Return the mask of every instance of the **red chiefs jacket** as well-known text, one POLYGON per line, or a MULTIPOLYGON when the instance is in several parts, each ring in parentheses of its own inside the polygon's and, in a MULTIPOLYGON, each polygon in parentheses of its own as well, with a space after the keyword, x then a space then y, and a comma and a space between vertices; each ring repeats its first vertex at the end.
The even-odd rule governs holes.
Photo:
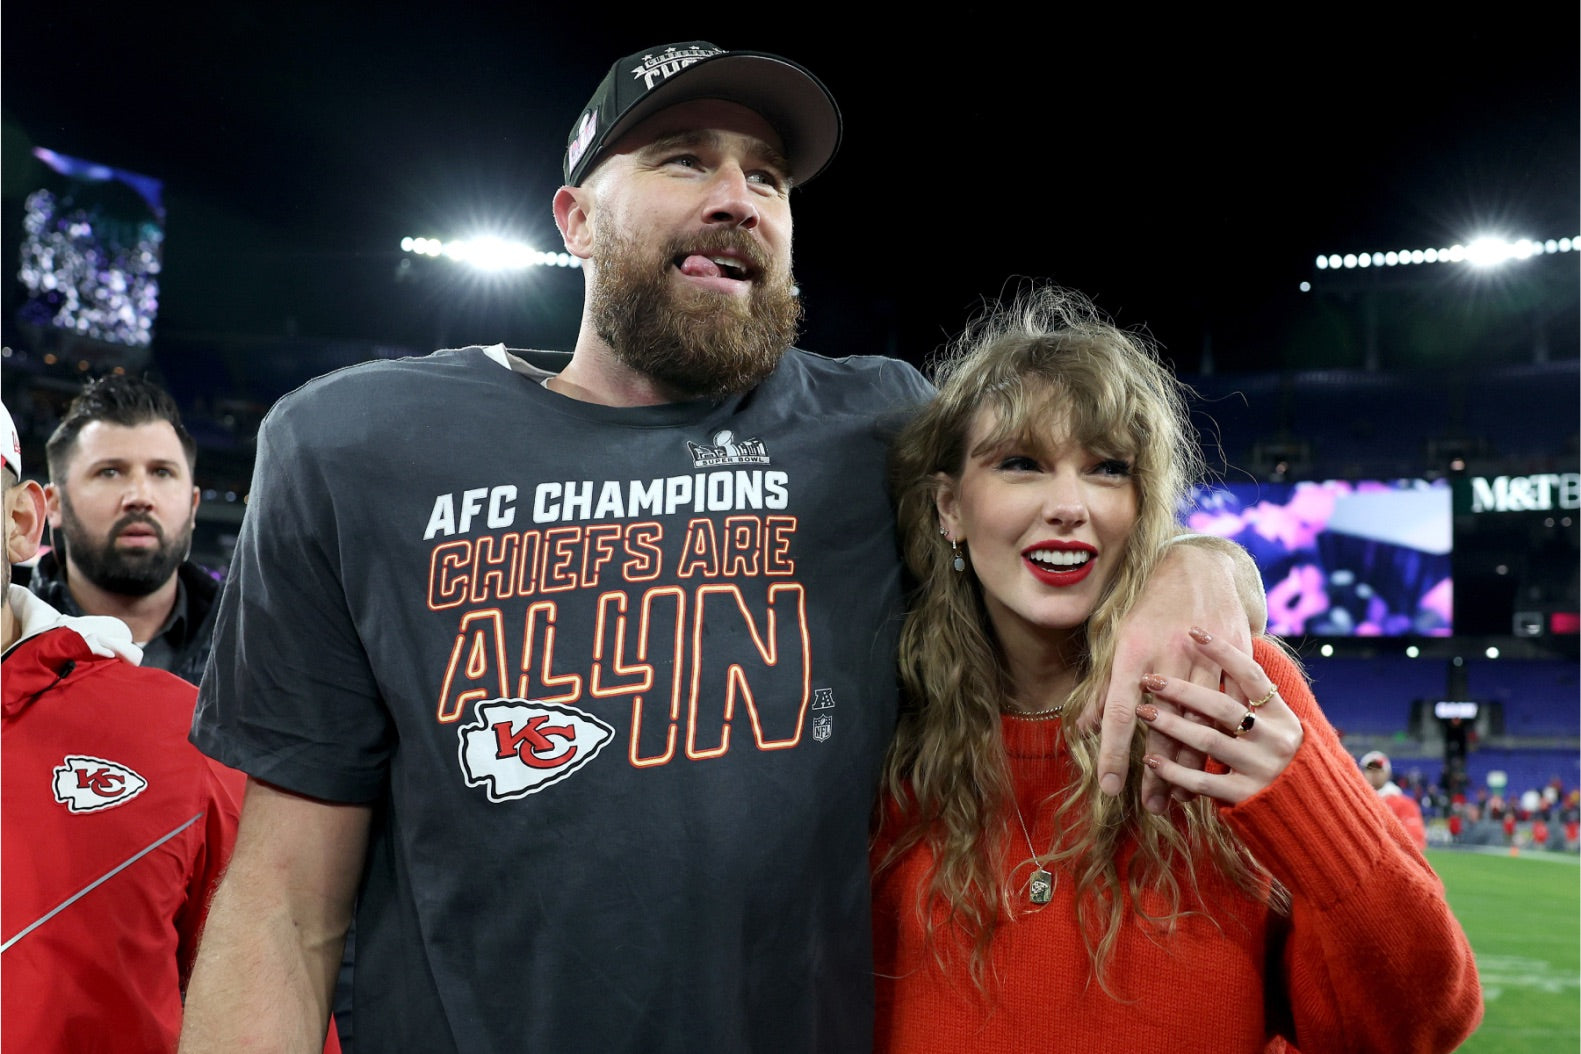
POLYGON ((4 720, 0 728, 0 828, 4 895, 0 905, 0 1044, 6 1051, 174 1051, 180 1027, 182 993, 211 891, 234 842, 244 777, 208 759, 186 741, 196 695, 195 686, 163 671, 137 667, 129 632, 116 619, 64 617, 16 586, 7 597, 21 620, 23 636, 4 656, 0 676, 4 720))

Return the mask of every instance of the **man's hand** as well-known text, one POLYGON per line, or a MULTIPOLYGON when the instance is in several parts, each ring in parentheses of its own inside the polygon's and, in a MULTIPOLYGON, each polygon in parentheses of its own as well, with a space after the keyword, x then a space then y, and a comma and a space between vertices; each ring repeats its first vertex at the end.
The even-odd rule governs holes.
MULTIPOLYGON (((1205 536, 1188 536, 1173 543, 1146 585, 1143 597, 1121 623, 1112 673, 1102 706, 1099 760, 1100 788, 1112 797, 1122 792, 1128 773, 1137 706, 1142 700, 1141 679, 1148 674, 1158 674, 1214 690, 1219 688, 1221 671, 1187 635, 1192 626, 1213 627, 1220 638, 1249 655, 1252 635, 1261 634, 1266 624, 1266 606, 1257 570, 1246 552, 1234 543, 1205 536)), ((1202 767, 1203 757, 1149 727, 1146 750, 1188 767, 1202 767)), ((1142 776, 1141 799, 1148 810, 1157 813, 1166 809, 1170 792, 1159 777, 1148 769, 1142 776)))

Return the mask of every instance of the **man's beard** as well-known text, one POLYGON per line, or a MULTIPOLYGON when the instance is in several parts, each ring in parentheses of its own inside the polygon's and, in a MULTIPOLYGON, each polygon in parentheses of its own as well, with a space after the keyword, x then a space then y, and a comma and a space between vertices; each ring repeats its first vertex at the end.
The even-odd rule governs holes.
POLYGON ((76 516, 66 493, 61 491, 61 529, 67 554, 78 571, 97 587, 112 594, 140 597, 153 593, 168 581, 190 552, 193 528, 190 518, 181 530, 168 540, 159 524, 145 513, 129 513, 116 521, 102 542, 91 538, 76 516), (126 551, 116 548, 115 537, 133 523, 141 524, 155 532, 159 545, 152 549, 126 551))
POLYGON ((655 257, 641 252, 634 241, 618 234, 600 239, 594 258, 598 282, 590 295, 590 312, 595 331, 626 365, 689 397, 717 398, 750 389, 771 375, 785 349, 795 342, 802 309, 790 273, 774 262, 746 232, 724 228, 685 240, 675 239, 655 257), (707 256, 732 250, 748 258, 757 275, 746 299, 701 289, 677 289, 670 275, 677 259, 689 255, 707 256))

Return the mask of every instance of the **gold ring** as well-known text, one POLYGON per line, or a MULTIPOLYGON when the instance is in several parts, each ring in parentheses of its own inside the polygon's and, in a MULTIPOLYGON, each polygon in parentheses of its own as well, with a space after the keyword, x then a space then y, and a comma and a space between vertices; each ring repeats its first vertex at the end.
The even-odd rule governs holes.
POLYGON ((1255 709, 1264 705, 1270 701, 1279 691, 1277 685, 1273 685, 1269 690, 1267 694, 1258 700, 1248 702, 1249 709, 1255 709))
POLYGON ((1255 724, 1256 719, 1252 710, 1248 708, 1243 717, 1232 733, 1235 738, 1239 738, 1252 730, 1255 724))

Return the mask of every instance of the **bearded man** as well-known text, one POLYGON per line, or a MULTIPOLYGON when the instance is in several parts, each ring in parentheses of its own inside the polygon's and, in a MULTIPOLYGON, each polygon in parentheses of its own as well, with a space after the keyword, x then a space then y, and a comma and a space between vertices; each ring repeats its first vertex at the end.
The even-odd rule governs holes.
MULTIPOLYGON (((888 428, 931 392, 911 365, 877 356, 828 359, 792 346, 799 311, 792 274, 791 189, 821 173, 839 145, 841 116, 824 84, 793 61, 693 40, 618 60, 571 129, 553 212, 568 251, 584 261, 588 295, 571 355, 477 347, 351 367, 311 382, 275 405, 260 431, 254 481, 194 725, 194 743, 250 775, 237 853, 215 900, 188 999, 182 1051, 313 1050, 322 1038, 343 937, 356 911, 356 1042, 376 1051, 869 1051, 873 1026, 867 839, 879 768, 898 713, 894 652, 902 588, 885 472, 888 428)), ((1172 610, 1184 642, 1191 610, 1172 610)), ((1126 670, 1133 707, 1141 671, 1126 670)))
POLYGON ((189 559, 200 493, 194 482, 196 447, 170 394, 148 380, 112 375, 89 383, 73 401, 45 447, 50 481, 45 491, 54 548, 39 559, 26 584, 43 600, 66 615, 110 615, 127 623, 143 653, 142 666, 166 670, 197 684, 208 656, 219 583, 209 570, 189 559))

